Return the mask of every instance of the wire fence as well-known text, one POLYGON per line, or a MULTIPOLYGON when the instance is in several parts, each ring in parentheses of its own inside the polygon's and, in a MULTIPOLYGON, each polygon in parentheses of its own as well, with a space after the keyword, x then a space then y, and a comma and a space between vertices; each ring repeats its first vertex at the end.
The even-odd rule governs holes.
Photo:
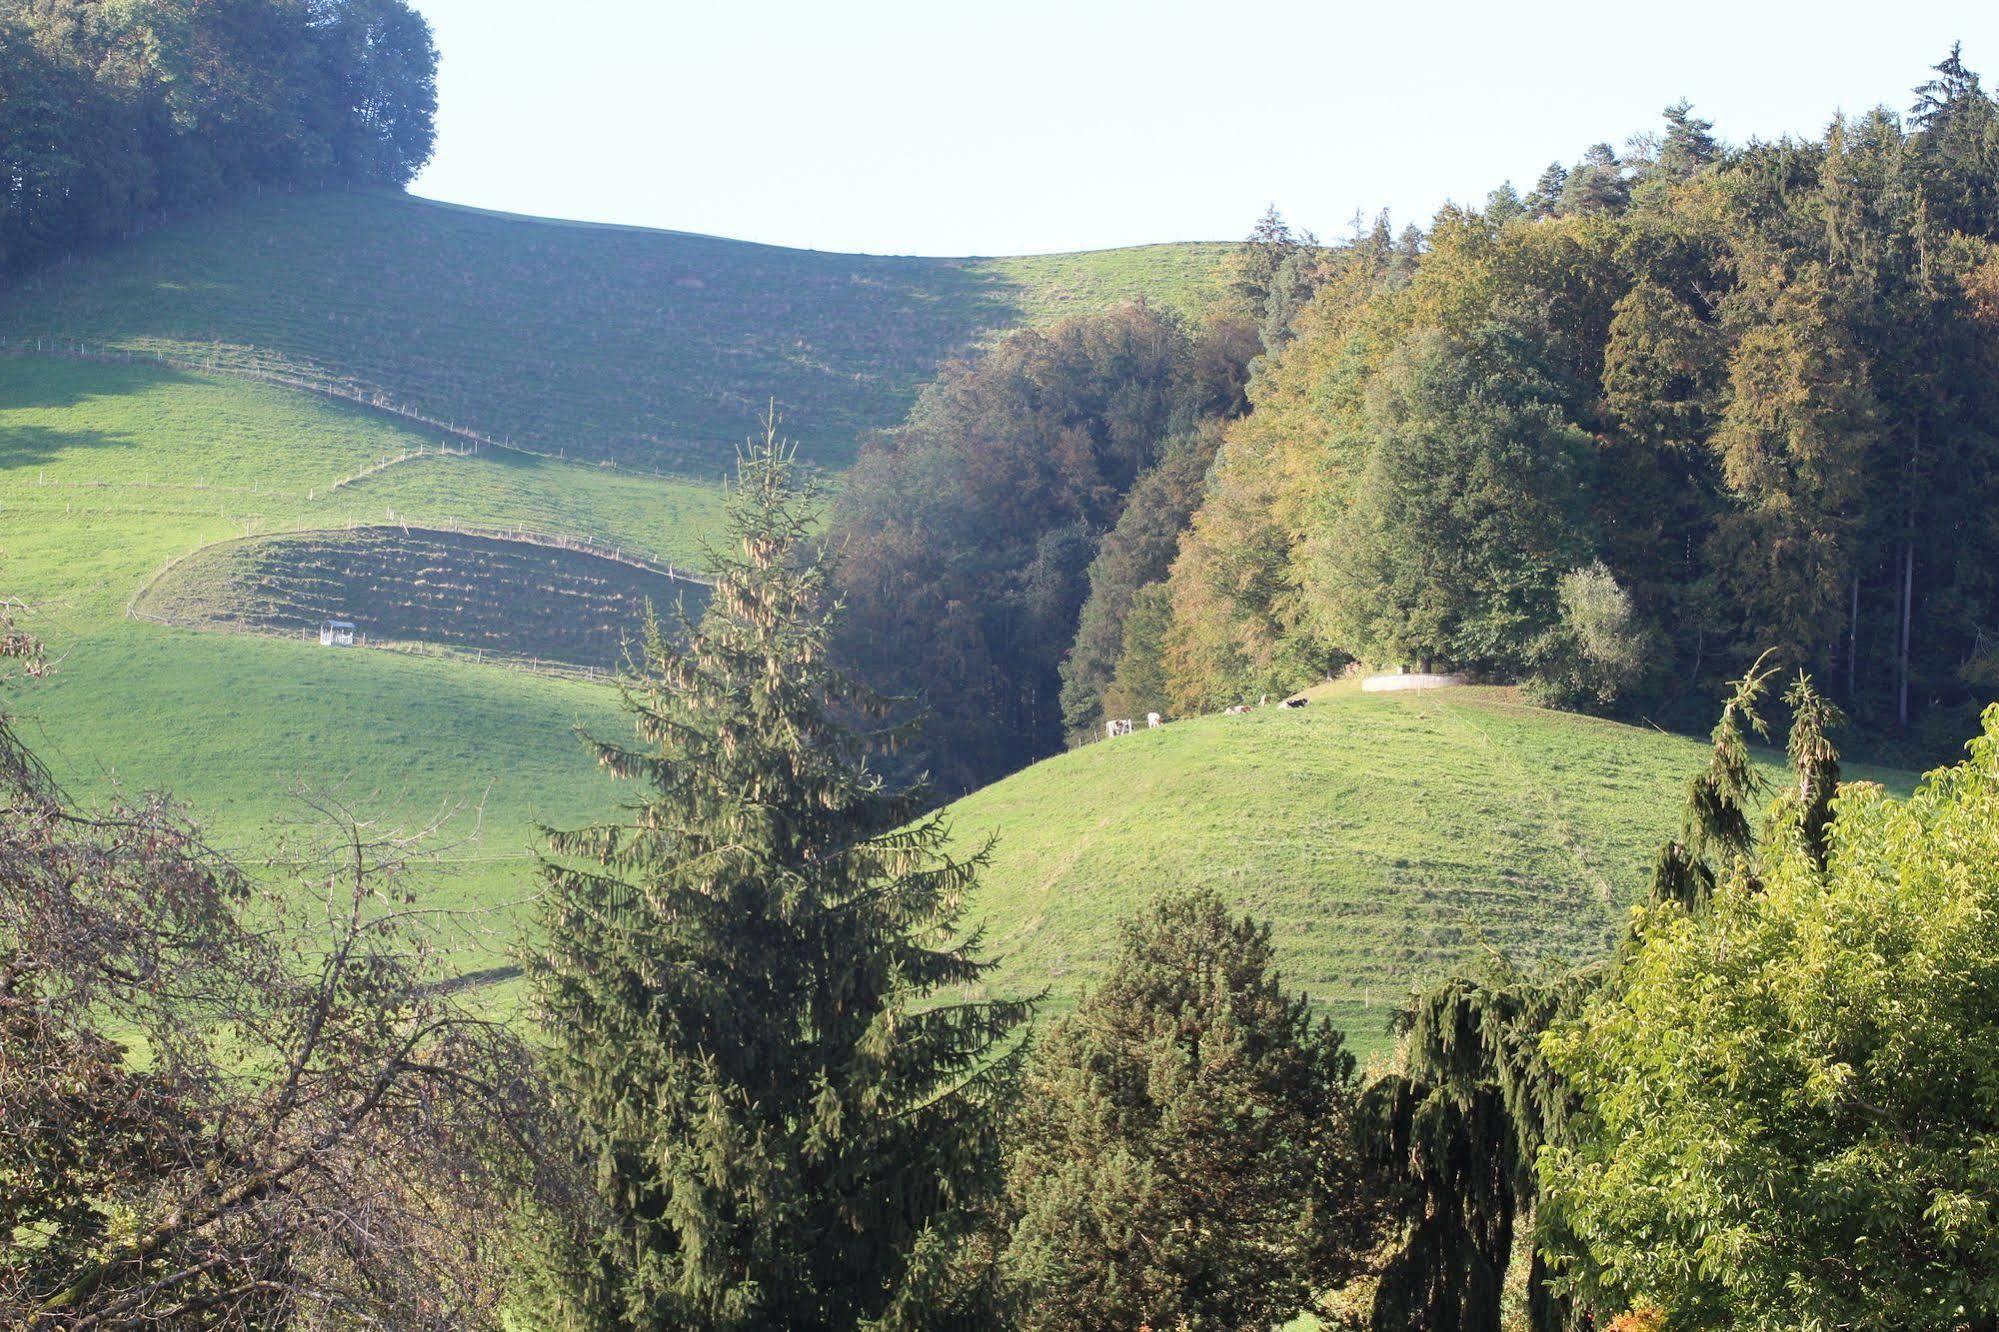
MULTIPOLYGON (((0 336, 0 355, 45 357, 117 364, 154 364, 190 372, 226 375, 308 393, 387 414, 465 441, 469 448, 455 453, 470 455, 485 449, 497 449, 525 456, 660 478, 670 475, 657 468, 635 468, 607 458, 568 459, 564 448, 551 451, 514 443, 510 438, 497 438, 453 421, 443 420, 394 399, 378 389, 332 377, 306 377, 224 362, 212 356, 206 360, 147 349, 96 344, 65 338, 0 336)), ((421 448, 335 483, 336 488, 383 466, 428 455, 421 448)))
MULTIPOLYGON (((391 525, 401 525, 405 533, 440 531, 486 539, 509 541, 590 555, 713 591, 714 578, 616 546, 582 537, 548 533, 527 528, 462 523, 455 518, 429 519, 417 524, 397 523, 393 509, 386 510, 391 525)), ((614 679, 621 673, 618 669, 518 653, 406 640, 370 640, 363 631, 358 646, 438 659, 468 660, 537 675, 594 680, 614 679)), ((215 547, 258 538, 236 537, 203 544, 169 561, 143 582, 124 607, 126 617, 171 628, 216 628, 211 622, 192 626, 144 609, 140 604, 166 575, 185 561, 215 547)), ((376 525, 349 519, 343 529, 303 529, 260 535, 271 538, 299 537, 376 525)), ((307 640, 316 636, 317 630, 300 630, 307 640)))

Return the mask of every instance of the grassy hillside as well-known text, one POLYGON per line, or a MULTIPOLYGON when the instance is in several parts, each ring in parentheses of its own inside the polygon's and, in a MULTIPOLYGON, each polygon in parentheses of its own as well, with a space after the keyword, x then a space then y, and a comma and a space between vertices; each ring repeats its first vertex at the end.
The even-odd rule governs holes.
MULTIPOLYGON (((617 796, 576 742, 576 725, 611 734, 623 725, 608 687, 453 658, 321 649, 316 642, 178 629, 126 617, 127 602, 166 565, 219 542, 385 520, 528 528, 594 540, 683 564, 696 559, 715 517, 713 488, 539 459, 438 454, 438 441, 372 413, 257 384, 157 368, 0 357, 0 588, 34 606, 32 625, 60 659, 53 680, 12 686, 4 702, 57 775, 84 797, 122 788, 169 788, 201 815, 222 844, 260 851, 295 782, 339 790, 359 808, 409 825, 454 807, 453 836, 474 840, 451 849, 439 901, 496 904, 518 901, 533 884, 529 849, 537 822, 572 823, 607 811, 617 796)), ((474 961, 488 962, 504 941, 496 934, 471 948, 474 961)))
POLYGON ((134 611, 177 627, 231 629, 297 640, 314 636, 322 619, 348 619, 370 644, 423 644, 608 670, 617 668, 650 603, 664 616, 677 601, 696 614, 706 592, 701 584, 584 551, 421 527, 368 526, 254 537, 210 545, 169 567, 134 599, 134 611))
POLYGON ((949 809, 960 846, 999 839, 967 918, 985 923, 991 947, 1007 957, 995 986, 1016 991, 1049 987, 1060 1006, 1098 974, 1115 947, 1117 921, 1168 887, 1211 886, 1254 915, 1271 919, 1287 977, 1325 1003, 1364 1049, 1384 1047, 1386 1014, 1407 988, 1489 944, 1521 960, 1601 956, 1646 882, 1657 845, 1675 830, 1684 782, 1707 758, 1699 740, 1521 705, 1501 689, 1372 696, 1338 685, 1303 709, 1193 719, 1066 753, 963 799, 949 809))
POLYGON ((864 430, 893 425, 940 361, 997 330, 1142 297, 1192 311, 1208 301, 1224 245, 1166 245, 1086 254, 988 261, 823 254, 680 233, 552 222, 455 208, 382 192, 264 197, 164 227, 103 255, 40 275, 0 298, 0 337, 65 338, 191 360, 217 369, 277 375, 386 401, 540 451, 623 464, 713 482, 727 469, 749 424, 772 397, 810 457, 839 466, 864 430))
MULTIPOLYGON (((537 822, 573 822, 610 809, 619 792, 588 763, 571 730, 622 726, 609 689, 458 658, 322 649, 314 641, 194 631, 127 617, 127 604, 164 569, 175 568, 150 595, 199 595, 216 615, 242 614, 249 601, 192 573, 230 569, 233 550, 299 550, 350 524, 526 526, 688 564, 714 530, 711 486, 499 453, 464 458, 383 416, 255 383, 146 366, 0 357, 0 587, 35 604, 35 625, 62 659, 53 682, 16 686, 6 701, 57 773, 86 795, 116 786, 172 788, 230 844, 254 848, 295 780, 342 789, 360 806, 410 820, 462 804, 457 829, 478 839, 453 853, 445 901, 515 902, 533 880, 527 853, 537 822)), ((1336 693, 1301 711, 1197 719, 1057 757, 961 801, 951 811, 961 838, 1001 838, 974 912, 1009 961, 1000 984, 1073 996, 1108 956, 1117 920, 1168 884, 1212 883, 1276 924, 1287 968, 1366 1040, 1378 1041, 1383 1013, 1403 987, 1487 940, 1523 956, 1599 952, 1676 818, 1681 784, 1705 756, 1699 741, 1519 706, 1501 693, 1470 691, 1420 697, 1336 693)), ((473 952, 490 961, 498 937, 473 952)))

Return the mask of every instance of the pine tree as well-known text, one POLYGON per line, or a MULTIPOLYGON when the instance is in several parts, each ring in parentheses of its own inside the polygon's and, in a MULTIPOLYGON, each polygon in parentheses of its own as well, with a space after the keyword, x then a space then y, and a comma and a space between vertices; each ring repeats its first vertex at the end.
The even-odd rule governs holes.
POLYGON ((1543 219, 1559 215, 1569 176, 1568 169, 1559 162, 1552 162, 1543 172, 1524 202, 1529 217, 1543 219))
POLYGON ((869 768, 870 750, 901 735, 901 727, 863 728, 886 711, 827 661, 833 617, 822 568, 805 554, 818 504, 772 427, 742 461, 726 507, 736 550, 714 553, 715 591, 698 624, 679 617, 678 640, 651 622, 639 666, 623 690, 640 745, 591 741, 601 765, 639 788, 621 821, 550 835, 542 952, 528 966, 560 1099, 569 1111, 595 1205, 556 1253, 564 1326, 594 1328, 849 1328, 871 1318, 890 1328, 950 1321, 975 1292, 954 1269, 997 1169, 997 1111, 1018 1062, 1009 1037, 1029 1013, 1029 1003, 948 1001, 989 971, 951 924, 978 862, 951 858, 938 820, 912 822, 918 793, 888 788, 869 768))
POLYGON ((1962 60, 1962 43, 1954 40, 1944 61, 1932 67, 1935 77, 1914 88, 1916 100, 1911 109, 1909 122, 1916 131, 1931 130, 1970 100, 1982 97, 1981 79, 1962 60))
POLYGON ((1510 180, 1489 193, 1484 211, 1486 218, 1499 226, 1527 215, 1527 207, 1510 180))
POLYGON ((1784 696, 1792 712, 1792 724, 1786 749, 1797 775, 1797 824, 1808 853, 1821 869, 1827 865, 1830 829, 1834 817, 1832 803, 1837 794, 1841 771, 1838 752, 1829 734, 1845 722, 1843 711, 1819 693, 1809 675, 1801 671, 1784 696))
POLYGON ((1665 109, 1666 130, 1657 152, 1655 164, 1657 171, 1668 179, 1682 182, 1722 158, 1722 148, 1713 135, 1713 122, 1692 113, 1692 103, 1683 99, 1665 109))
POLYGON ((1651 902, 1674 901, 1691 910, 1704 905, 1722 876, 1750 859, 1756 844, 1750 813, 1755 799, 1767 789, 1767 781, 1756 769, 1748 747, 1750 734, 1768 737, 1768 729, 1758 710, 1775 667, 1766 667, 1766 652, 1736 684, 1711 735, 1710 765, 1690 783, 1680 836, 1662 848, 1654 868, 1651 902))
POLYGON ((1353 1151, 1354 1061, 1329 1023, 1313 1021, 1305 996, 1285 994, 1273 969, 1269 926, 1231 917, 1219 896, 1206 892, 1169 897, 1126 928, 1123 946, 1107 977, 1070 1018, 1054 1023, 1031 1063, 1010 1172, 1009 1196, 1019 1216, 1006 1257, 1016 1303, 1013 1325, 1027 1332, 1091 1332, 1105 1328, 1269 1329, 1307 1308, 1314 1295, 1353 1277, 1374 1230, 1374 1209, 1353 1151))
POLYGON ((1630 183, 1625 174, 1624 166, 1613 147, 1605 142, 1590 147, 1577 165, 1568 175, 1563 185, 1560 210, 1564 215, 1621 213, 1630 202, 1630 183))

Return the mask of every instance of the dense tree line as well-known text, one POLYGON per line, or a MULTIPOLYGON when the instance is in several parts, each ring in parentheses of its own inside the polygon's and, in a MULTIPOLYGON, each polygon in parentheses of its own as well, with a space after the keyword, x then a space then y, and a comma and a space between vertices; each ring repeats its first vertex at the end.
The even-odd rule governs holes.
MULTIPOLYGON (((1255 333, 1227 319, 1190 331, 1169 314, 1142 305, 1009 337, 976 360, 952 364, 925 390, 904 426, 867 444, 842 486, 827 534, 839 589, 851 608, 841 637, 845 654, 876 687, 896 695, 920 695, 935 715, 925 754, 939 783, 953 790, 975 785, 1061 746, 1064 658, 1074 641, 1103 536, 1118 524, 1136 485, 1168 525, 1186 504, 1187 472, 1202 465, 1203 425, 1238 411, 1255 333), (1178 480, 1151 475, 1163 466, 1178 480)), ((1111 646, 1120 638, 1125 599, 1107 589, 1093 605, 1087 665, 1108 683, 1111 646)), ((1079 723, 1094 716, 1093 698, 1076 705, 1079 723)), ((1160 552, 1150 547, 1136 556, 1156 567, 1160 552)), ((1143 544, 1138 532, 1126 531, 1126 546, 1143 544)))
POLYGON ((1820 138, 1725 146, 1687 104, 1668 107, 1661 130, 1550 168, 1524 197, 1505 185, 1480 208, 1446 207, 1423 233, 1378 219, 1332 246, 1291 230, 1273 210, 1241 246, 1210 322, 1186 333, 1155 311, 1131 311, 1016 337, 941 376, 903 426, 866 449, 832 524, 859 666, 893 692, 922 693, 940 720, 923 755, 954 789, 1097 733, 1104 716, 1202 711, 1295 688, 1349 662, 1445 666, 1528 683, 1543 701, 1693 723, 1716 684, 1766 647, 1823 681, 1866 733, 1938 753, 1963 733, 1999 672, 1999 492, 1999 106, 1953 50, 1904 116, 1885 109, 1834 121, 1820 138))
POLYGON ((1623 155, 1600 144, 1572 168, 1552 167, 1524 200, 1505 187, 1481 209, 1445 208, 1409 271, 1321 285, 1251 387, 1252 411, 1229 427, 1218 469, 1170 577, 1169 687, 1183 711, 1297 684, 1334 661, 1432 662, 1535 682, 1554 701, 1624 702, 1674 716, 1765 645, 1819 676, 1870 730, 1958 736, 1993 677, 1999 538, 1988 519, 1999 458, 1999 402, 1996 398, 1999 108, 1953 51, 1905 118, 1886 110, 1834 121, 1822 137, 1725 148, 1684 104, 1623 155), (1573 579, 1596 570, 1593 592, 1573 579))
POLYGON ((207 204, 250 187, 371 183, 401 188, 429 161, 434 141, 436 55, 427 22, 403 0, 163 0, 137 5, 95 0, 0 0, 0 271, 14 271, 123 234, 159 211, 207 204))

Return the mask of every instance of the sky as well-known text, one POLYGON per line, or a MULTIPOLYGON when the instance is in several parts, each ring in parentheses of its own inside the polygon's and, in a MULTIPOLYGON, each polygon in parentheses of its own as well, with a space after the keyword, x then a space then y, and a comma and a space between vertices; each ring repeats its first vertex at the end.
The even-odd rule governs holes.
POLYGON ((412 0, 433 24, 441 53, 438 151, 414 192, 455 203, 548 216, 679 229, 823 250, 940 255, 1039 253, 1175 240, 1238 238, 1270 203, 1328 240, 1348 233, 1356 210, 1423 222, 1445 201, 1476 202, 1507 178, 1524 193, 1548 163, 1656 126, 1664 106, 1686 97, 1727 142, 1818 132, 1836 111, 1908 106, 1910 90, 1959 38, 1968 62, 1999 85, 1999 5, 1989 0, 1924 0, 1911 4, 1678 0, 1665 4, 1517 2, 1113 3, 1109 0, 705 0, 412 0))

